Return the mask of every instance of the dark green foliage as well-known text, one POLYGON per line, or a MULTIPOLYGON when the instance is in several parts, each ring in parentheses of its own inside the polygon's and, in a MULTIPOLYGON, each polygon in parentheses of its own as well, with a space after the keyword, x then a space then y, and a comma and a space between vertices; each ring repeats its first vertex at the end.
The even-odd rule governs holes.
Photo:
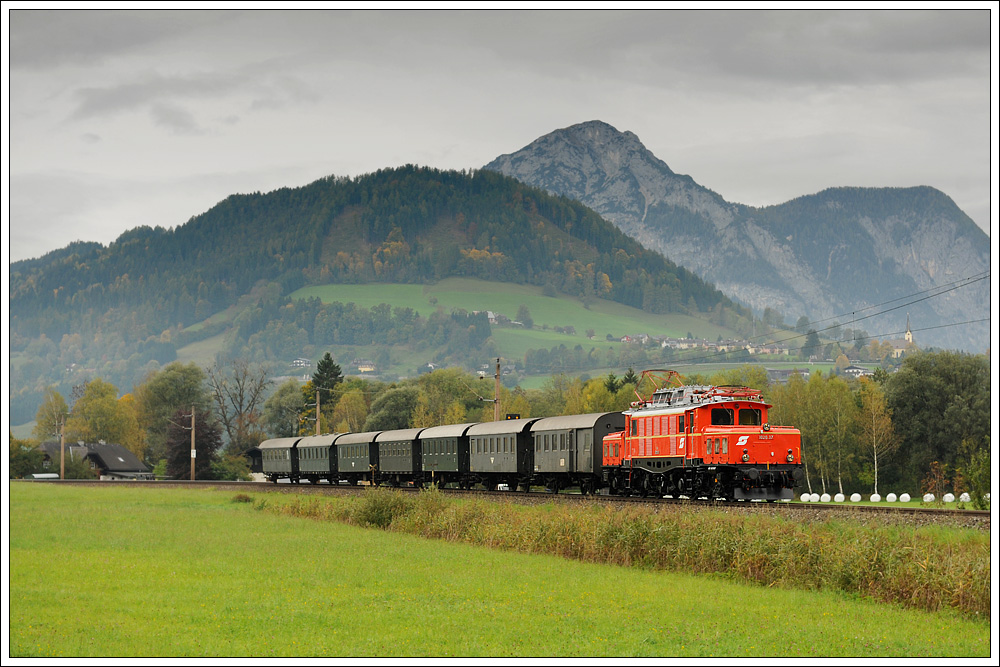
POLYGON ((517 321, 521 322, 525 329, 533 329, 534 323, 527 305, 521 304, 518 309, 516 317, 517 321))
POLYGON ((378 397, 372 404, 370 412, 364 426, 365 431, 404 429, 410 427, 411 416, 416 406, 420 391, 416 387, 408 386, 389 389, 378 397))
POLYGON ((218 480, 239 481, 250 481, 252 478, 250 473, 249 464, 245 457, 238 455, 226 455, 213 462, 210 468, 210 478, 218 480))
POLYGON ((159 371, 152 372, 133 391, 142 424, 147 429, 148 459, 155 462, 166 455, 166 434, 169 421, 178 410, 189 414, 193 405, 197 413, 204 413, 210 411, 212 404, 212 397, 205 384, 206 376, 203 370, 193 363, 184 364, 175 361, 159 371))
MULTIPOLYGON (((183 426, 190 425, 190 413, 179 410, 172 416, 167 429, 167 463, 166 470, 167 476, 173 479, 190 479, 191 453, 191 431, 183 426)), ((222 445, 221 429, 215 420, 207 412, 196 413, 195 418, 195 473, 196 479, 214 479, 213 468, 222 445)))
POLYGON ((808 360, 811 356, 820 354, 822 350, 822 346, 817 332, 813 329, 809 329, 805 342, 801 349, 801 355, 802 359, 808 360))
POLYGON ((328 351, 320 360, 317 365, 317 369, 313 376, 313 386, 318 389, 332 391, 343 379, 340 366, 335 363, 330 353, 328 351))
POLYGON ((13 435, 9 435, 9 479, 22 479, 35 473, 52 472, 51 470, 43 470, 44 453, 39 448, 28 442, 14 438, 13 435))
POLYGON ((990 509, 991 502, 985 497, 991 492, 991 470, 990 449, 988 445, 973 453, 967 464, 962 468, 963 476, 967 483, 972 505, 975 509, 983 510, 990 509))
POLYGON ((975 443, 973 450, 985 447, 990 433, 990 372, 987 357, 951 352, 927 352, 907 356, 898 372, 886 376, 885 389, 895 428, 903 441, 896 457, 898 465, 886 475, 895 473, 905 485, 914 489, 930 468, 931 463, 937 461, 951 469, 962 468, 969 460, 961 457, 962 443, 975 443))

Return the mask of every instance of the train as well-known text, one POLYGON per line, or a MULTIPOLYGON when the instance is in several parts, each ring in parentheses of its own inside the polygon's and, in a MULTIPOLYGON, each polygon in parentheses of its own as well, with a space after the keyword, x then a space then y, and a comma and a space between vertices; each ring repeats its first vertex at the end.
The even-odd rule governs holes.
POLYGON ((638 396, 626 411, 453 424, 430 427, 268 439, 260 444, 260 470, 268 481, 390 486, 478 488, 528 491, 540 488, 553 494, 570 488, 586 494, 687 497, 691 499, 789 501, 802 480, 801 433, 796 427, 770 425, 767 405, 760 391, 742 386, 684 385, 675 370, 643 370, 642 377, 654 388, 647 397, 638 396))

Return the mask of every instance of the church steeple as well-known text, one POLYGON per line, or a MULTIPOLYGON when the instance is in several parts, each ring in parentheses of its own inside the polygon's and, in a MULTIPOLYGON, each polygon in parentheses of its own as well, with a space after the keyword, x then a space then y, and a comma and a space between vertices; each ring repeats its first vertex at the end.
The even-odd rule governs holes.
POLYGON ((907 317, 906 330, 904 336, 904 338, 908 344, 913 344, 913 337, 910 325, 909 315, 907 312, 907 317))

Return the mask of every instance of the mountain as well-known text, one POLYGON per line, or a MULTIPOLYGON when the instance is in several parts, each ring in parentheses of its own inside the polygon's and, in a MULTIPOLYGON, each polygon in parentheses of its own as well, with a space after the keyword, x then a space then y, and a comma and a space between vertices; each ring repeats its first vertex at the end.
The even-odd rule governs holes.
POLYGON ((63 394, 82 381, 78 368, 127 389, 148 370, 173 360, 181 346, 224 335, 226 352, 262 361, 294 359, 305 346, 407 344, 459 358, 483 358, 490 327, 465 313, 417 318, 412 312, 337 307, 287 298, 292 291, 307 285, 358 283, 431 283, 453 275, 532 285, 588 303, 599 297, 656 313, 712 313, 724 320, 749 322, 749 312, 685 269, 646 249, 579 202, 554 196, 492 171, 454 172, 406 166, 353 178, 325 178, 299 188, 230 196, 206 212, 173 229, 137 227, 110 244, 77 243, 38 258, 11 264, 9 286, 12 414, 29 421, 46 387, 57 385, 63 394))
POLYGON ((892 188, 833 188, 774 206, 758 208, 731 202, 685 175, 677 174, 642 145, 638 137, 598 120, 551 132, 514 153, 503 155, 484 166, 539 188, 580 201, 638 241, 707 280, 724 293, 762 313, 769 310, 792 320, 805 316, 819 329, 838 323, 879 336, 900 338, 908 313, 919 345, 946 347, 982 353, 989 345, 989 323, 954 325, 988 317, 990 250, 989 237, 945 195, 932 187, 892 188))

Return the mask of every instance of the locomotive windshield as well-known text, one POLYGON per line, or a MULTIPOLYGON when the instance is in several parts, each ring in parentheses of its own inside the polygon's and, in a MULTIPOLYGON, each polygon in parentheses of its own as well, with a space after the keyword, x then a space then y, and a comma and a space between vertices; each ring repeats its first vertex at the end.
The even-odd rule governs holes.
POLYGON ((761 424, 761 410, 752 408, 741 408, 739 411, 739 425, 758 426, 761 424))
POLYGON ((712 408, 711 415, 711 425, 733 425, 734 411, 732 408, 712 408))

